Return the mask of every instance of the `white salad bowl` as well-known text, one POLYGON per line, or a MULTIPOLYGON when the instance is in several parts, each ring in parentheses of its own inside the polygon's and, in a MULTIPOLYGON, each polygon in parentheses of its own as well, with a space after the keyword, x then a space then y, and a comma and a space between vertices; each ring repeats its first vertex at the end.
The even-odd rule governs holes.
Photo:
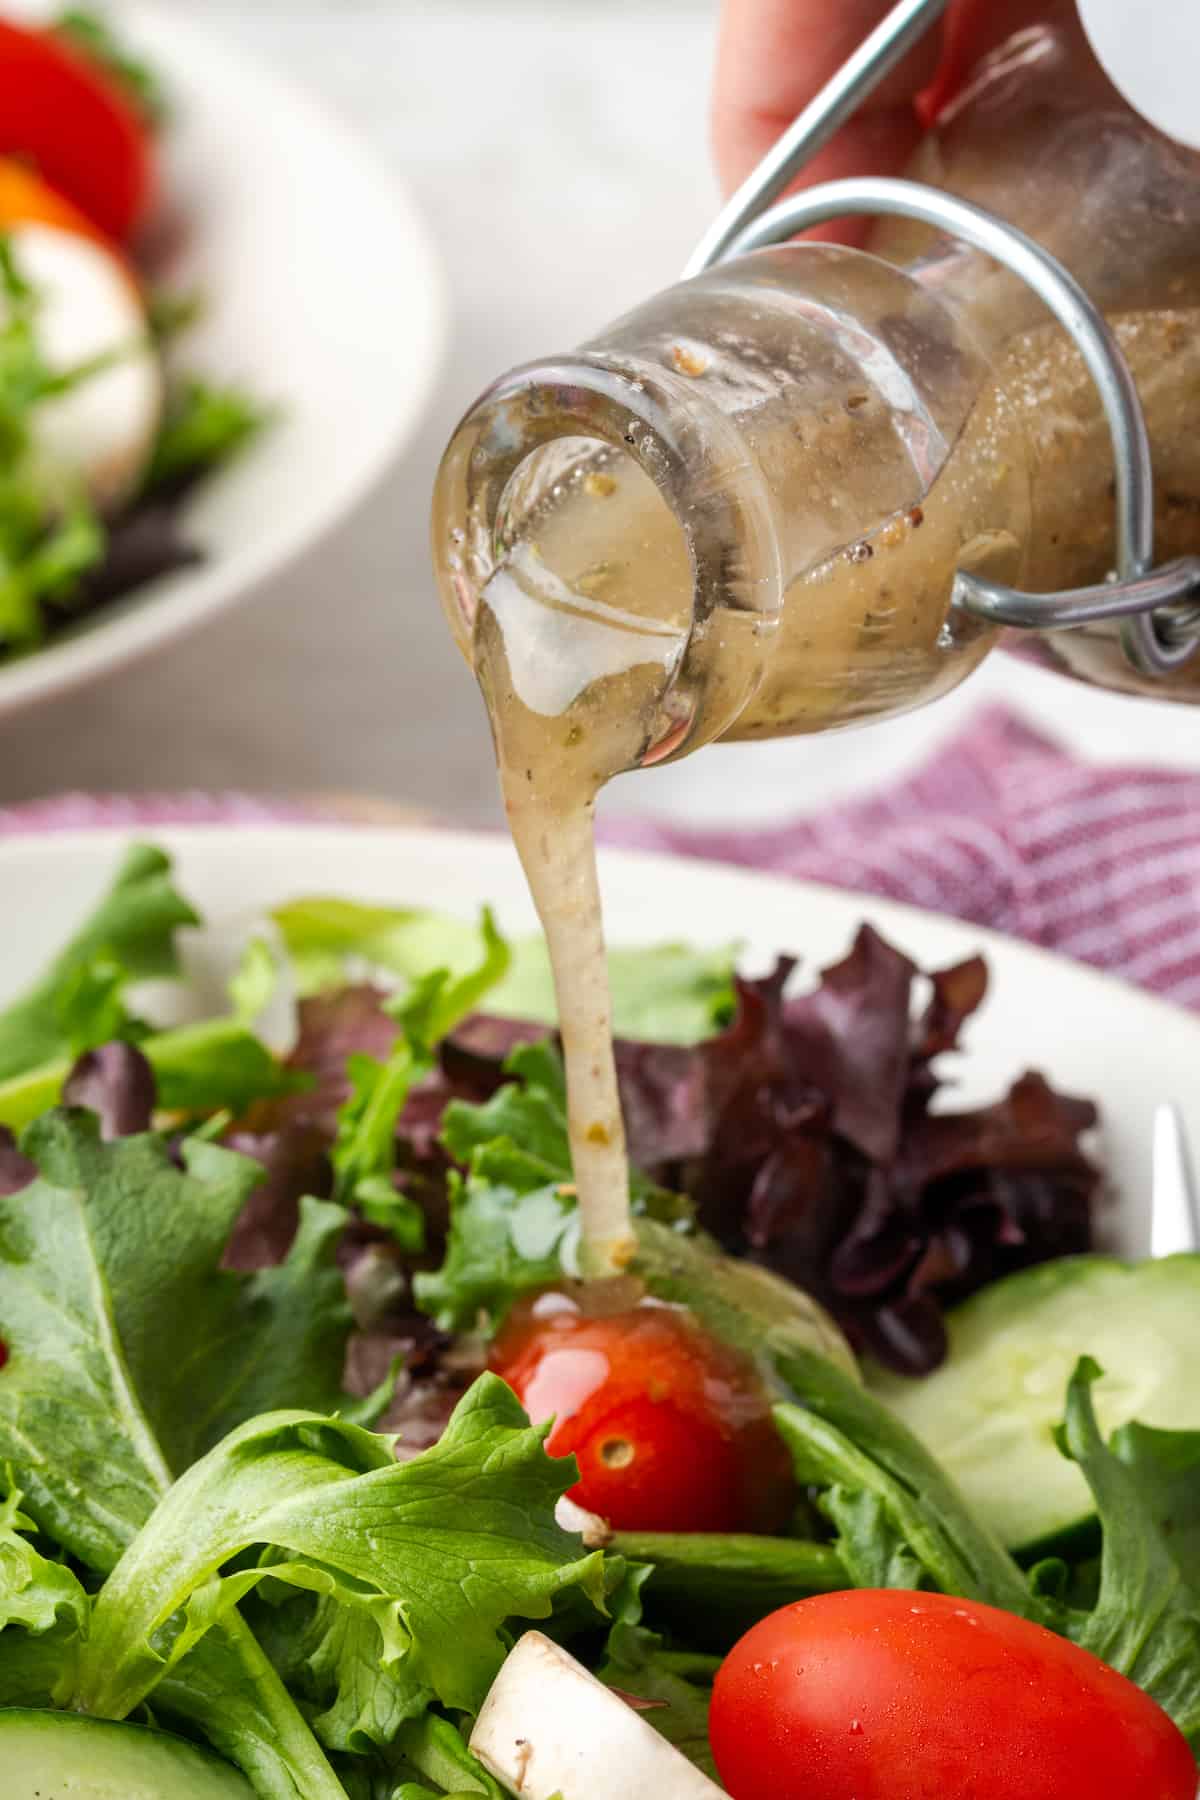
MULTIPOLYGON (((761 967, 779 952, 798 953, 809 972, 841 956, 864 918, 925 967, 940 966, 982 951, 992 972, 988 996, 966 1030, 964 1053, 943 1059, 955 1104, 995 1100, 1025 1069, 1037 1068, 1059 1088, 1096 1101, 1102 1118, 1094 1147, 1112 1195, 1100 1225, 1104 1244, 1129 1255, 1149 1250, 1149 1186, 1154 1111, 1162 1100, 1175 1101, 1190 1139, 1200 1144, 1200 1020, 1111 977, 952 919, 807 883, 692 862, 608 850, 601 863, 609 939, 631 945, 686 939, 697 946, 742 942, 746 967, 761 967)), ((180 885, 214 931, 212 954, 216 956, 223 927, 246 922, 284 900, 314 893, 392 904, 423 906, 469 917, 488 902, 504 928, 527 932, 535 923, 523 876, 510 843, 502 836, 394 828, 270 826, 171 828, 145 833, 173 853, 180 885)), ((19 839, 0 844, 0 1004, 25 987, 106 886, 129 833, 103 831, 19 839)))
MULTIPOLYGON (((165 2, 121 0, 105 9, 121 36, 162 78, 174 111, 164 142, 161 186, 170 250, 154 264, 163 286, 204 296, 205 314, 181 345, 180 361, 200 375, 239 385, 278 415, 244 455, 200 486, 184 508, 184 525, 205 560, 146 584, 26 657, 0 665, 0 716, 96 679, 185 634, 245 597, 304 553, 356 506, 411 438, 433 389, 443 343, 445 310, 442 276, 426 230, 407 194, 341 120, 274 72, 212 38, 165 2)), ((13 6, 15 15, 35 19, 49 10, 39 0, 13 6)))

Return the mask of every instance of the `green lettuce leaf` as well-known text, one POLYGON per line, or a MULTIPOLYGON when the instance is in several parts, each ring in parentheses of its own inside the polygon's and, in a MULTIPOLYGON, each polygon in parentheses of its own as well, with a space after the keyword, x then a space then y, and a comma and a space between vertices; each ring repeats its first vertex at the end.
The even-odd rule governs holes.
MULTIPOLYGON (((648 948, 609 947, 608 966, 615 1032, 621 1037, 655 1042, 689 1044, 702 1040, 728 1021, 733 1005, 732 977, 737 946, 700 951, 682 944, 664 944, 648 948)), ((552 1024, 558 1021, 550 962, 543 941, 539 937, 518 944, 512 972, 490 1000, 490 1008, 501 1016, 552 1024)))
MULTIPOLYGON (((223 1109, 237 1116, 256 1101, 277 1098, 306 1089, 312 1082, 306 1074, 285 1069, 262 1041, 234 1017, 197 1021, 147 1036, 142 1026, 122 1029, 116 1034, 136 1042, 154 1072, 159 1105, 167 1111, 189 1114, 207 1114, 223 1109)), ((19 1131, 57 1104, 74 1059, 74 1052, 0 1082, 0 1123, 19 1131)))
POLYGON ((649 1567, 630 1564, 610 1604, 613 1619, 604 1655, 596 1672, 600 1680, 627 1696, 648 1703, 644 1719, 714 1781, 719 1780, 709 1745, 708 1718, 712 1682, 722 1658, 666 1648, 663 1638, 643 1623, 642 1592, 651 1573, 649 1567))
POLYGON ((835 1550, 829 1545, 800 1538, 738 1534, 614 1532, 605 1547, 610 1552, 646 1569, 646 1595, 657 1607, 669 1610, 671 1617, 703 1630, 707 1642, 713 1623, 735 1618, 744 1630, 755 1619, 800 1598, 846 1588, 848 1579, 835 1550))
POLYGON ((480 951, 478 962, 461 972, 441 966, 415 978, 409 991, 386 1007, 395 1016, 412 1042, 429 1052, 503 983, 513 958, 508 941, 500 934, 490 908, 483 908, 479 929, 480 951))
POLYGON ((9 1464, 40 1527, 95 1568, 106 1570, 149 1515, 170 1478, 243 1418, 301 1397, 336 1406, 349 1316, 333 1253, 345 1214, 333 1205, 308 1200, 289 1257, 282 1266, 247 1275, 219 1266, 234 1223, 262 1172, 256 1163, 210 1143, 190 1140, 183 1145, 184 1170, 177 1169, 163 1141, 152 1134, 103 1144, 90 1114, 47 1114, 22 1140, 42 1178, 18 1194, 0 1199, 0 1333, 10 1352, 0 1389, 0 1462, 9 1464))
MULTIPOLYGON (((0 1198, 0 1335, 10 1352, 0 1382, 0 1463, 23 1490, 22 1507, 48 1537, 101 1573, 111 1570, 169 1489, 173 1476, 214 1434, 249 1409, 316 1392, 335 1402, 344 1344, 344 1295, 332 1272, 332 1245, 342 1210, 310 1202, 284 1268, 247 1276, 220 1269, 221 1258, 235 1219, 261 1172, 255 1163, 204 1141, 186 1141, 179 1170, 161 1140, 151 1135, 101 1143, 92 1115, 66 1112, 42 1118, 23 1141, 41 1176, 21 1193, 0 1198)), ((345 1800, 341 1787, 283 1684, 236 1612, 230 1610, 174 1671, 156 1701, 165 1712, 201 1728, 254 1779, 265 1800, 345 1800)), ((28 1684, 63 1679, 35 1639, 32 1658, 11 1631, 0 1631, 0 1691, 14 1695, 6 1673, 14 1661, 28 1684)))
POLYGON ((1181 1559, 1165 1529, 1186 1489, 1185 1507, 1195 1531, 1197 1433, 1183 1433, 1172 1451, 1169 1432, 1125 1434, 1123 1450, 1135 1453, 1128 1462, 1103 1443, 1090 1390, 1102 1373, 1092 1358, 1083 1358, 1069 1384, 1062 1445, 1083 1471, 1094 1496, 1103 1534, 1099 1595, 1095 1607, 1087 1613, 1070 1613, 1060 1628, 1149 1693, 1172 1717, 1200 1759, 1200 1592, 1185 1579, 1184 1564, 1191 1568, 1194 1549, 1185 1532, 1181 1559))
POLYGON ((1200 1594, 1200 1432, 1160 1430, 1131 1422, 1117 1430, 1110 1442, 1111 1451, 1128 1468, 1140 1500, 1169 1546, 1172 1555, 1193 1592, 1200 1594))
POLYGON ((352 1053, 345 1061, 351 1092, 339 1111, 337 1135, 331 1154, 334 1176, 334 1196, 342 1205, 355 1205, 368 1222, 390 1232, 406 1252, 421 1252, 425 1237, 424 1213, 412 1197, 397 1189, 394 1183, 397 1121, 415 1084, 430 1072, 431 1064, 402 1036, 385 1063, 362 1053, 352 1053))
POLYGON ((255 936, 247 944, 228 985, 234 1020, 249 1030, 267 1006, 278 985, 281 971, 275 952, 265 938, 255 936))
MULTIPOLYGON (((563 1276, 578 1276, 579 1222, 568 1139, 565 1079, 561 1058, 550 1041, 517 1047, 504 1066, 518 1079, 503 1086, 483 1105, 452 1102, 443 1115, 442 1140, 455 1161, 469 1165, 465 1180, 453 1174, 450 1180, 451 1225, 442 1268, 415 1276, 414 1290, 419 1304, 446 1330, 472 1328, 482 1313, 498 1320, 518 1296, 563 1276)), ((631 1170, 631 1195, 636 1212, 686 1213, 686 1202, 657 1188, 636 1170, 631 1170)))
POLYGON ((91 1601, 75 1574, 64 1564, 44 1557, 29 1538, 34 1523, 20 1512, 21 1493, 13 1489, 0 1504, 0 1705, 66 1704, 74 1690, 80 1646, 88 1628, 91 1601))
POLYGON ((327 1749, 360 1755, 393 1743, 403 1724, 426 1709, 430 1692, 410 1683, 404 1661, 407 1644, 403 1635, 392 1629, 389 1617, 382 1620, 365 1609, 340 1605, 335 1598, 319 1599, 297 1647, 302 1667, 297 1673, 301 1688, 314 1709, 310 1714, 313 1730, 327 1749))
POLYGON ((253 942, 233 982, 233 1016, 197 1021, 157 1033, 128 1009, 127 998, 131 982, 178 974, 175 935, 180 926, 198 924, 198 917, 172 884, 170 858, 153 846, 135 845, 127 852, 110 889, 81 928, 28 991, 0 1015, 0 1123, 20 1131, 57 1103, 73 1063, 79 1053, 116 1038, 138 1043, 154 1070, 159 1104, 166 1109, 185 1113, 242 1112, 254 1101, 284 1096, 308 1085, 308 1078, 284 1068, 250 1028, 252 1018, 265 1002, 279 973, 265 944, 253 942))
POLYGON ((1081 1359, 1069 1385, 1061 1447, 1080 1466, 1093 1494, 1103 1535, 1095 1604, 1078 1603, 1090 1583, 1057 1561, 1042 1562, 1026 1576, 971 1511, 949 1477, 901 1423, 872 1396, 816 1357, 794 1355, 781 1365, 802 1403, 777 1405, 773 1416, 792 1453, 798 1482, 820 1488, 819 1503, 836 1527, 836 1553, 853 1586, 933 1589, 993 1604, 1059 1631, 1135 1682, 1173 1718, 1200 1758, 1200 1591, 1191 1583, 1195 1572, 1200 1436, 1126 1426, 1110 1448, 1101 1436, 1090 1391, 1102 1372, 1090 1358, 1081 1359))
MULTIPOLYGON (((416 981, 431 968, 443 968, 456 977, 478 964, 479 933, 467 922, 423 910, 372 906, 317 895, 277 908, 274 916, 296 968, 302 992, 314 992, 366 967, 416 981)), ((609 970, 617 1033, 660 1042, 699 1042, 728 1017, 732 1004, 732 977, 736 946, 701 952, 673 943, 652 948, 609 950, 609 970)), ((541 937, 514 940, 507 972, 488 994, 488 1009, 497 1015, 553 1025, 557 1017, 548 957, 541 937)))
POLYGON ((258 436, 272 420, 273 413, 239 387, 218 384, 191 376, 170 397, 151 455, 142 490, 150 494, 191 482, 230 462, 258 436))
POLYGON ((416 1202, 394 1186, 397 1122, 415 1085, 432 1073, 434 1046, 477 1005, 505 972, 510 954, 487 908, 481 923, 482 954, 479 963, 458 976, 441 967, 418 978, 404 996, 387 1007, 400 1025, 400 1034, 386 1063, 360 1053, 346 1059, 352 1089, 338 1116, 338 1130, 331 1157, 335 1176, 334 1197, 344 1205, 355 1205, 369 1222, 391 1232, 404 1249, 416 1253, 424 1247, 424 1214, 416 1202))
POLYGON ((69 603, 81 576, 103 557, 107 539, 103 525, 77 477, 52 467, 38 453, 35 425, 37 407, 84 381, 111 360, 103 355, 66 370, 52 368, 44 355, 40 330, 41 296, 20 270, 11 234, 0 231, 0 654, 26 649, 42 640, 46 627, 43 602, 69 603))
POLYGON ((388 1661, 398 1664, 411 1705, 434 1697, 452 1710, 477 1711, 506 1653, 505 1620, 546 1618, 561 1592, 580 1585, 603 1607, 603 1560, 556 1524, 554 1505, 576 1476, 572 1465, 544 1453, 545 1430, 532 1429, 507 1385, 485 1374, 461 1401, 439 1443, 408 1463, 395 1462, 390 1441, 346 1423, 307 1413, 277 1413, 244 1425, 179 1478, 105 1584, 96 1602, 77 1698, 86 1710, 122 1717, 150 1693, 166 1669, 262 1580, 284 1581, 366 1613, 377 1625, 388 1661), (256 1545, 275 1552, 257 1565, 221 1571, 256 1545))
POLYGON ((120 1006, 121 991, 128 981, 176 974, 175 935, 180 926, 197 924, 197 915, 172 884, 170 858, 150 845, 134 845, 127 852, 109 890, 79 930, 27 992, 0 1014, 0 1082, 61 1057, 70 1057, 113 1036, 113 1021, 127 1018, 120 1006))
POLYGON ((835 1550, 853 1586, 926 1587, 983 1601, 1022 1616, 1040 1618, 1042 1611, 1023 1574, 991 1531, 977 1520, 949 1477, 914 1435, 872 1395, 821 1356, 797 1348, 778 1360, 777 1374, 792 1387, 796 1402, 775 1406, 773 1418, 791 1453, 798 1483, 821 1488, 820 1504, 836 1528, 835 1550))
POLYGON ((274 1666, 238 1612, 229 1612, 161 1681, 154 1694, 154 1710, 172 1724, 190 1726, 204 1735, 217 1751, 239 1766, 251 1781, 260 1800, 346 1800, 346 1791, 274 1666))
POLYGON ((157 1503, 172 1474, 152 1422, 186 1345, 192 1314, 210 1311, 220 1253, 257 1176, 254 1164, 208 1144, 186 1145, 187 1171, 176 1170, 162 1141, 148 1136, 103 1145, 91 1114, 49 1114, 27 1133, 23 1144, 42 1172, 39 1180, 17 1194, 0 1198, 0 1334, 10 1353, 0 1388, 0 1464, 8 1464, 35 1520, 56 1542, 99 1570, 110 1568, 157 1503))
MULTIPOLYGON (((448 1720, 431 1713, 403 1728, 397 1741, 397 1748, 403 1759, 420 1778, 437 1783, 436 1793, 446 1792, 450 1800, 469 1800, 470 1796, 484 1795, 489 1800, 506 1800, 506 1792, 473 1756, 457 1730, 448 1720)), ((406 1784, 399 1789, 400 1795, 430 1791, 406 1784)))

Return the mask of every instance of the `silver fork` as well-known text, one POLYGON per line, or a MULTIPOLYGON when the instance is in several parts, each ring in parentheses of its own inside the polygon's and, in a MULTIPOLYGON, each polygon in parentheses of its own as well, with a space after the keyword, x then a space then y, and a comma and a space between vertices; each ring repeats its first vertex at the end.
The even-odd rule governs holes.
POLYGON ((1151 1255, 1156 1258, 1180 1252, 1200 1250, 1200 1207, 1186 1135, 1178 1109, 1173 1103, 1165 1102, 1158 1107, 1154 1120, 1152 1154, 1151 1255))

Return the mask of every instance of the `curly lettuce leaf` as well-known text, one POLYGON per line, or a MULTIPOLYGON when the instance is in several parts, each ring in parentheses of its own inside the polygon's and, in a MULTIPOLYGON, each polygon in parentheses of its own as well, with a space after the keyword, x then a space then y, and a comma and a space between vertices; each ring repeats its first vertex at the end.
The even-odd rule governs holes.
POLYGON ((1126 1431, 1120 1456, 1105 1444, 1097 1422, 1091 1390, 1102 1371, 1092 1358, 1082 1358, 1070 1382, 1061 1441, 1064 1451, 1079 1465, 1093 1493, 1103 1533, 1099 1593, 1094 1609, 1069 1613, 1061 1627, 1077 1643, 1096 1654, 1151 1695, 1175 1721, 1200 1760, 1200 1591, 1187 1578, 1194 1569, 1195 1543, 1185 1530, 1179 1548, 1169 1526, 1182 1502, 1195 1533, 1198 1436, 1193 1433, 1126 1431))
POLYGON ((431 1064, 402 1036, 385 1062, 361 1053, 352 1053, 345 1063, 351 1092, 338 1113, 337 1135, 331 1152, 335 1197, 342 1205, 355 1205, 369 1223, 389 1231, 405 1251, 416 1253, 424 1248, 425 1220, 419 1204, 394 1184, 397 1122, 415 1084, 429 1072, 431 1064))
MULTIPOLYGON (((295 964, 301 990, 310 994, 368 969, 386 971, 413 983, 431 968, 445 968, 452 976, 464 973, 478 962, 479 932, 467 922, 421 909, 373 906, 326 896, 311 896, 283 905, 273 915, 295 964)), ((616 1029, 621 1036, 674 1043, 696 1043, 727 1018, 732 1006, 733 945, 705 952, 670 943, 648 949, 610 949, 609 966, 616 1029)), ((488 1009, 498 1016, 553 1025, 557 1016, 548 956, 540 936, 514 940, 508 970, 488 994, 488 1009)))
POLYGON ((404 1723, 425 1710, 429 1693, 410 1684, 403 1662, 408 1643, 388 1623, 367 1610, 340 1605, 334 1597, 319 1599, 296 1646, 303 1666, 297 1671, 301 1687, 312 1707, 311 1722, 314 1732, 329 1750, 361 1755, 393 1742, 404 1723))
POLYGON ((485 1374, 461 1401, 439 1443, 408 1463, 395 1462, 390 1442, 343 1421, 298 1412, 274 1414, 243 1425, 178 1480, 100 1591, 84 1656, 78 1700, 88 1710, 121 1717, 151 1693, 166 1669, 266 1577, 328 1597, 371 1618, 413 1712, 434 1698, 453 1710, 477 1711, 506 1654, 505 1620, 548 1618, 558 1594, 581 1586, 602 1608, 603 1559, 557 1525, 554 1505, 576 1475, 570 1464, 545 1455, 545 1430, 532 1428, 507 1385, 485 1374), (258 1545, 272 1553, 248 1567, 243 1555, 258 1545))
POLYGON ((128 850, 109 889, 90 916, 26 993, 0 1013, 0 1082, 59 1058, 72 1056, 115 1035, 113 1023, 126 1017, 119 1009, 121 989, 132 980, 176 974, 175 934, 181 926, 198 924, 197 915, 173 884, 170 860, 159 848, 136 844, 128 850))
POLYGON ((79 1648, 88 1628, 91 1601, 78 1578, 68 1566, 43 1556, 31 1540, 34 1523, 20 1511, 21 1494, 13 1489, 0 1504, 0 1705, 65 1705, 75 1686, 79 1648))
POLYGON ((135 845, 126 853, 108 893, 32 987, 0 1015, 0 1123, 21 1130, 57 1103, 76 1056, 113 1039, 138 1043, 153 1069, 159 1103, 169 1110, 192 1113, 225 1109, 239 1114, 255 1100, 279 1097, 306 1085, 304 1076, 285 1069, 250 1029, 243 1008, 250 997, 263 993, 265 973, 259 966, 239 971, 234 1016, 190 1023, 156 1033, 128 1010, 128 990, 133 981, 177 975, 176 934, 180 927, 199 923, 196 914, 174 885, 168 855, 151 845, 135 845))
POLYGON ((1141 1503, 1168 1544, 1173 1557, 1192 1590, 1200 1595, 1200 1432, 1161 1430, 1132 1422, 1117 1429, 1110 1442, 1111 1452, 1127 1467, 1141 1503))
MULTIPOLYGON (((550 1041, 517 1046, 504 1066, 517 1079, 504 1085, 483 1105, 452 1101, 442 1119, 442 1141, 455 1161, 468 1165, 467 1177, 450 1176, 451 1225, 442 1268, 416 1275, 413 1288, 419 1303, 446 1330, 472 1328, 482 1313, 498 1320, 518 1296, 565 1275, 578 1276, 579 1219, 568 1138, 565 1079, 561 1057, 550 1041)), ((651 1209, 676 1214, 686 1211, 686 1202, 662 1192, 636 1170, 631 1170, 631 1197, 639 1214, 651 1209)))
POLYGON ((389 1003, 386 1010, 400 1025, 400 1033, 385 1062, 359 1052, 348 1056, 346 1065, 351 1084, 349 1097, 338 1112, 337 1133, 331 1156, 334 1173, 334 1198, 345 1205, 356 1205, 368 1222, 391 1232, 404 1249, 416 1253, 424 1247, 424 1216, 418 1204, 394 1184, 398 1120, 415 1086, 434 1071, 434 1046, 470 1013, 503 975, 509 963, 509 949, 486 908, 481 923, 481 956, 478 964, 457 975, 442 967, 423 974, 400 999, 389 1003))

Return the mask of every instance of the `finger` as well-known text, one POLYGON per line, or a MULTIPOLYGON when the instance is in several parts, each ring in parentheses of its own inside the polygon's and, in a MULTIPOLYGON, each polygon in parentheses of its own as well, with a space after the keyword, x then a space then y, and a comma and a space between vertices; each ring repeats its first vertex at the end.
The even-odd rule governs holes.
MULTIPOLYGON (((841 0, 832 7, 822 0, 725 0, 721 23, 713 107, 714 146, 722 185, 727 192, 737 187, 822 85, 835 73, 889 9, 885 0, 841 0)), ((805 182, 894 168, 910 154, 918 135, 912 97, 935 76, 940 55, 941 33, 935 29, 924 37, 805 172, 805 182)))

